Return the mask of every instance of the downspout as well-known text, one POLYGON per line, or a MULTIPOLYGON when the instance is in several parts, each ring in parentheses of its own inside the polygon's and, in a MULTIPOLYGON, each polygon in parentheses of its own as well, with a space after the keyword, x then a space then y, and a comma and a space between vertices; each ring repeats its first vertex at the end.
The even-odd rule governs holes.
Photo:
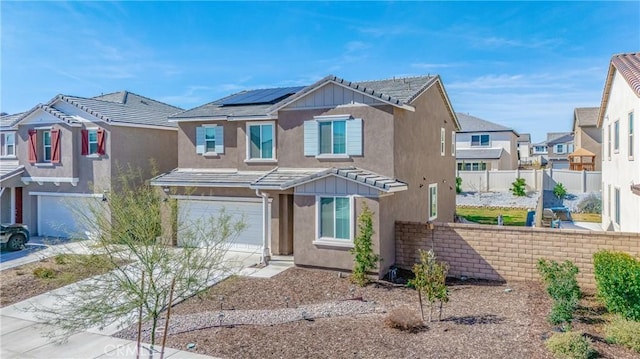
POLYGON ((270 231, 270 220, 269 216, 268 203, 269 195, 256 189, 256 195, 262 198, 263 202, 263 242, 261 259, 260 263, 266 266, 270 260, 270 249, 269 245, 270 231))

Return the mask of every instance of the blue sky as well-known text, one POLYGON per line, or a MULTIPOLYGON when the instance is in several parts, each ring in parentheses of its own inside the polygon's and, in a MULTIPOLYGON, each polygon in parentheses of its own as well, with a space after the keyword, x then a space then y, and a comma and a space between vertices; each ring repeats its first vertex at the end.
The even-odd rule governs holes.
POLYGON ((1 2, 1 110, 10 113, 21 112, 48 101, 58 93, 88 97, 124 89, 185 108, 191 108, 243 89, 310 84, 329 74, 355 81, 428 74, 440 74, 455 110, 508 126, 522 133, 531 132, 534 141, 542 141, 547 132, 570 131, 574 107, 599 106, 609 61, 613 54, 640 51, 640 2, 373 2, 250 2, 1 2))

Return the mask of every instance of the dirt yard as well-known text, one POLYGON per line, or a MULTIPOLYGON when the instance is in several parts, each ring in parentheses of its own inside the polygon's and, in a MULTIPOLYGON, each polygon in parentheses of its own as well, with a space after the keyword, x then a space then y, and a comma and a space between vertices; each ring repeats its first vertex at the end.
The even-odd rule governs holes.
MULTIPOLYGON (((193 320, 208 320, 208 328, 169 335, 167 346, 223 358, 378 358, 382 357, 417 358, 552 358, 544 346, 544 340, 552 334, 554 329, 545 321, 551 302, 540 284, 533 282, 494 283, 468 280, 452 282, 450 286, 450 301, 444 305, 443 321, 433 322, 415 334, 386 327, 385 319, 394 308, 408 307, 419 317, 418 297, 414 290, 384 282, 375 283, 363 288, 356 287, 346 278, 340 278, 337 272, 292 268, 270 279, 233 277, 174 307, 171 314, 170 331, 177 332, 179 328, 199 327, 193 320), (357 315, 328 315, 271 325, 249 325, 215 324, 221 312, 225 318, 231 318, 234 314, 251 313, 256 322, 266 322, 257 317, 315 303, 361 302, 375 305, 375 311, 357 315)), ((606 318, 601 307, 588 295, 579 313, 576 329, 586 331, 593 340, 596 348, 604 358, 635 358, 634 353, 621 347, 606 344, 602 338, 601 329, 606 318)), ((136 333, 133 327, 116 334, 120 337, 135 340, 136 333)), ((149 340, 147 325, 144 340, 149 340)))

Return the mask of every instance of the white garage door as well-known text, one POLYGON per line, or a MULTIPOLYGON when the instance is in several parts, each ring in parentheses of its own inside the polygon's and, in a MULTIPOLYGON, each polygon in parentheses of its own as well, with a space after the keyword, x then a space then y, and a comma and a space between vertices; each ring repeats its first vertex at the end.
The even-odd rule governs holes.
POLYGON ((43 195, 38 195, 38 211, 37 218, 38 234, 42 236, 58 238, 87 238, 87 232, 81 224, 82 220, 78 219, 78 215, 73 208, 78 209, 87 208, 89 201, 95 201, 97 199, 90 197, 53 196, 43 195))
POLYGON ((188 200, 184 199, 178 200, 178 219, 180 223, 178 234, 178 245, 182 244, 188 232, 198 226, 198 222, 201 223, 212 217, 217 218, 222 209, 235 220, 244 219, 246 227, 231 244, 232 248, 237 249, 255 250, 261 248, 263 241, 263 224, 262 203, 260 199, 256 198, 247 198, 229 199, 225 198, 224 200, 188 200))

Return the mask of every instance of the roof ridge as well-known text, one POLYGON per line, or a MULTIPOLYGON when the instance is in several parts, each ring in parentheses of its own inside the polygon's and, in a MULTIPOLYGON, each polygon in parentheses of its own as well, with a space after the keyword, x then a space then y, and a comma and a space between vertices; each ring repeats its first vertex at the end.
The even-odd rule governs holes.
POLYGON ((428 77, 429 78, 435 77, 439 76, 437 74, 431 75, 432 74, 429 74, 425 75, 405 76, 393 76, 390 78, 375 79, 369 80, 354 81, 355 83, 364 82, 370 82, 383 81, 409 79, 415 79, 428 77))
POLYGON ((126 105, 126 100, 129 94, 133 95, 158 103, 174 108, 180 111, 184 111, 184 109, 168 103, 161 101, 127 90, 122 90, 87 98, 79 96, 73 96, 75 97, 94 100, 99 101, 115 103, 112 101, 108 101, 99 99, 96 97, 101 97, 115 94, 119 93, 123 93, 123 103, 120 104, 126 105))

